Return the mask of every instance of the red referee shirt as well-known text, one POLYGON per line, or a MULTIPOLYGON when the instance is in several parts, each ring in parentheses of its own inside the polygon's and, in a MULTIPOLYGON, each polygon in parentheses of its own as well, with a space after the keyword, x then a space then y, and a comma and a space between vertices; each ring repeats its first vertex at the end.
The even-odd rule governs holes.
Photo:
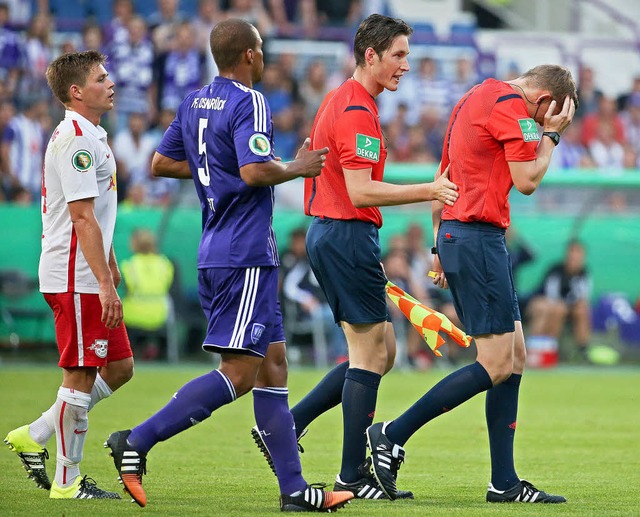
POLYGON ((459 188, 459 197, 453 206, 444 205, 442 220, 458 220, 464 222, 486 222, 506 229, 510 223, 509 193, 513 184, 508 162, 522 162, 536 159, 536 150, 541 138, 535 122, 528 114, 524 99, 507 83, 493 79, 489 79, 472 89, 458 102, 451 115, 444 144, 442 160, 442 171, 451 163, 449 177, 459 188))
POLYGON ((311 132, 311 149, 329 148, 325 166, 320 176, 310 179, 305 179, 305 214, 342 220, 359 220, 371 222, 379 228, 382 224, 382 217, 378 207, 356 208, 351 202, 346 187, 343 168, 355 170, 372 168, 372 180, 381 181, 383 177, 386 150, 378 116, 378 110, 373 98, 362 85, 353 79, 349 79, 339 87, 328 93, 318 111, 311 132))

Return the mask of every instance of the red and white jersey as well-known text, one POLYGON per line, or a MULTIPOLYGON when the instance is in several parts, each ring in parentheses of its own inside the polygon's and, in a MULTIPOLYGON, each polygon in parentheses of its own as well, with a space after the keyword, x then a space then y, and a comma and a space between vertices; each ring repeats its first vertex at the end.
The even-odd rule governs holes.
POLYGON ((68 203, 83 199, 94 198, 95 215, 102 232, 105 256, 108 260, 114 232, 117 209, 116 161, 107 142, 107 133, 102 127, 96 126, 78 113, 67 110, 64 119, 57 127, 49 141, 45 155, 42 191, 42 219, 43 223, 42 250, 39 266, 40 291, 44 293, 76 292, 81 293, 99 293, 99 286, 81 250, 70 216, 68 203))

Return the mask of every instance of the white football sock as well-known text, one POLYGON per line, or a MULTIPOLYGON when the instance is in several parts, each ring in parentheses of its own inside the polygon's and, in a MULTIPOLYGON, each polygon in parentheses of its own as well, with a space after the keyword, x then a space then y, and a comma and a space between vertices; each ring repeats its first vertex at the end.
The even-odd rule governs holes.
POLYGON ((98 372, 91 393, 91 401, 88 408, 89 411, 100 401, 110 396, 113 392, 112 390, 106 382, 101 376, 98 372))
POLYGON ((43 413, 41 417, 40 417, 29 425, 29 433, 32 439, 44 447, 45 447, 47 443, 55 431, 55 402, 48 410, 43 413))
MULTIPOLYGON (((32 439, 44 447, 55 432, 55 418, 56 412, 54 403, 48 410, 44 412, 40 418, 29 424, 29 431, 32 439)), ((113 392, 104 379, 103 379, 98 372, 91 393, 91 399, 88 409, 89 411, 100 401, 110 396, 113 392)))
POLYGON ((65 488, 71 485, 80 474, 79 464, 82 458, 84 444, 88 427, 88 410, 91 399, 91 394, 83 393, 73 389, 61 387, 58 391, 58 395, 55 405, 55 426, 57 450, 55 481, 59 487, 65 488))

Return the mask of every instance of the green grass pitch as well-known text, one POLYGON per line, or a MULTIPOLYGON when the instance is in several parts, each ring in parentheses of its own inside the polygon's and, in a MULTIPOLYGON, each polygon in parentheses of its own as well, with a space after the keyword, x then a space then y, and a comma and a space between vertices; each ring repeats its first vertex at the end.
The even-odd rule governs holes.
MULTIPOLYGON (((489 477, 489 457, 484 418, 484 396, 480 396, 423 427, 407 444, 407 457, 399 475, 399 487, 415 492, 415 501, 355 501, 341 511, 346 516, 464 515, 564 515, 587 516, 640 515, 640 369, 559 368, 554 370, 528 372, 522 383, 515 456, 519 474, 548 491, 565 495, 569 502, 564 505, 489 505, 483 501, 489 477)), ((42 516, 109 516, 146 513, 157 515, 274 515, 279 512, 277 482, 251 440, 249 431, 253 424, 252 396, 248 395, 217 412, 207 421, 153 448, 148 458, 148 474, 144 479, 149 505, 143 509, 124 501, 52 501, 27 478, 16 455, 4 447, 0 449, 0 515, 42 516)), ((183 383, 209 370, 206 365, 174 368, 141 365, 131 383, 92 410, 81 473, 94 477, 102 488, 118 490, 115 469, 102 444, 111 431, 134 426, 160 408, 183 383)), ((54 401, 61 374, 54 367, 0 366, 0 435, 34 419, 54 401)), ((313 423, 303 442, 306 451, 302 456, 303 471, 307 481, 332 483, 339 468, 341 441, 341 412, 336 408, 313 423)), ((397 416, 446 373, 438 369, 425 373, 394 371, 381 384, 376 422, 397 416)), ((293 370, 290 375, 290 401, 295 403, 323 374, 315 370, 293 370)), ((48 445, 52 457, 48 464, 49 476, 54 477, 55 440, 48 445)))

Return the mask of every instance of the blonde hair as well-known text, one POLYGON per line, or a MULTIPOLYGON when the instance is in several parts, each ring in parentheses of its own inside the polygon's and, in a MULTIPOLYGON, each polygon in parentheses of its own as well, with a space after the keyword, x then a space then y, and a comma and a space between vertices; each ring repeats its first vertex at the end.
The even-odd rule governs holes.
POLYGON ((543 89, 549 90, 553 100, 557 102, 559 106, 562 106, 564 100, 568 95, 574 102, 577 110, 578 105, 578 101, 576 84, 569 69, 558 65, 545 64, 537 66, 527 71, 521 77, 533 84, 543 89))

